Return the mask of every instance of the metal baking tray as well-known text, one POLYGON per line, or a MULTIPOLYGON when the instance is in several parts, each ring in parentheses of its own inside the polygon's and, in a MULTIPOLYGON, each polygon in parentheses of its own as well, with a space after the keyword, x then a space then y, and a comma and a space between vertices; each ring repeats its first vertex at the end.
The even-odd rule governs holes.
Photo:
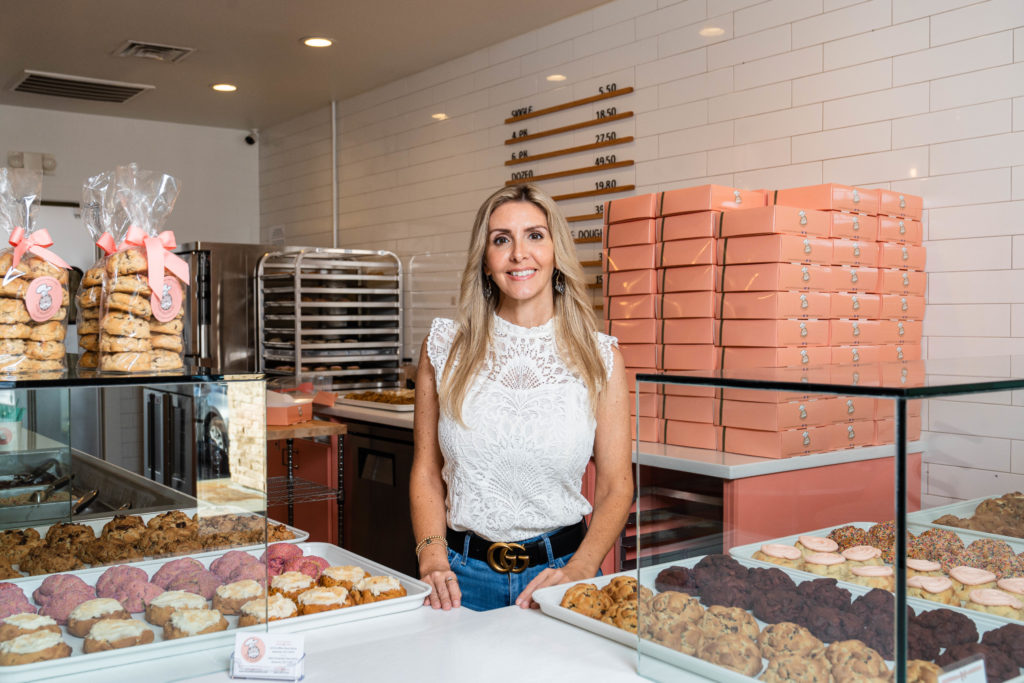
MULTIPOLYGON (((174 640, 164 640, 162 628, 152 627, 156 639, 150 644, 83 655, 82 648, 84 639, 69 635, 63 628, 64 639, 72 648, 72 655, 67 658, 17 666, 3 667, 0 677, 6 683, 18 683, 63 675, 81 675, 87 672, 104 670, 121 665, 216 648, 228 648, 238 632, 262 632, 267 630, 265 624, 242 628, 237 627, 238 616, 227 616, 229 627, 224 631, 174 640)), ((270 624, 270 630, 276 632, 301 632, 419 608, 431 589, 427 584, 343 549, 326 543, 301 543, 304 554, 324 557, 331 565, 357 565, 375 575, 395 576, 406 589, 406 596, 389 600, 275 621, 270 624)), ((90 585, 95 585, 97 580, 109 566, 72 572, 90 585)), ((16 582, 29 598, 45 577, 33 577, 16 582)), ((169 559, 135 562, 129 565, 144 569, 151 576, 169 559)), ((190 555, 207 567, 227 551, 190 555)), ((246 551, 258 558, 263 548, 246 551)), ((132 615, 143 622, 143 615, 132 615)))
MULTIPOLYGON (((628 646, 637 647, 642 655, 656 658, 678 669, 696 674, 715 681, 733 681, 737 683, 748 683, 751 679, 741 674, 637 636, 614 626, 562 607, 560 603, 565 593, 573 584, 563 584, 539 589, 532 595, 544 614, 628 646)), ((941 608, 949 608, 966 614, 976 625, 980 636, 986 632, 1000 627, 1012 621, 989 614, 974 612, 915 598, 908 598, 907 603, 919 613, 941 608)), ((639 569, 639 583, 657 593, 654 587, 655 578, 664 569, 675 566, 692 568, 703 558, 693 557, 685 560, 669 562, 639 569)), ((769 565, 787 573, 797 584, 823 577, 774 565, 769 565)), ((638 576, 634 571, 593 578, 585 582, 601 588, 617 576, 638 576)), ((855 584, 842 584, 855 598, 872 590, 867 587, 855 584)), ((763 563, 736 558, 744 566, 763 566, 763 563)), ((760 629, 768 625, 755 618, 760 629)), ((768 661, 762 658, 762 674, 768 661)), ((895 665, 891 660, 886 662, 890 669, 895 665)))

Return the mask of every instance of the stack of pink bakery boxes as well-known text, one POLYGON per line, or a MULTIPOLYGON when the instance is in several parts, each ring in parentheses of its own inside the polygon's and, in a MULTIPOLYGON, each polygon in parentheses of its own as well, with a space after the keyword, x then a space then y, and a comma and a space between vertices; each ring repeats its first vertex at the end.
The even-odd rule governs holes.
MULTIPOLYGON (((896 372, 908 382, 921 369, 908 361, 920 360, 925 281, 920 198, 888 191, 830 184, 770 192, 739 190, 715 185, 690 188, 608 202, 605 211, 605 306, 608 333, 617 336, 629 373, 670 373, 677 370, 795 366, 812 367, 841 362, 844 383, 867 382, 871 373, 896 372)), ((640 440, 778 458, 893 441, 893 401, 860 397, 810 396, 791 393, 651 385, 640 401, 640 440)), ((908 434, 915 439, 920 431, 920 406, 911 405, 908 434)))

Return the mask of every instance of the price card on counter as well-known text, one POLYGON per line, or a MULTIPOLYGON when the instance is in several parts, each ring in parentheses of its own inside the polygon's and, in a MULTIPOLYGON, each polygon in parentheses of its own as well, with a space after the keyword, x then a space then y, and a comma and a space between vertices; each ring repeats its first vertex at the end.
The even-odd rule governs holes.
POLYGON ((236 633, 234 649, 231 659, 230 677, 235 678, 300 681, 304 674, 304 637, 300 634, 275 634, 262 632, 260 633, 236 633))
POLYGON ((938 675, 937 683, 986 683, 985 663, 983 657, 979 654, 966 659, 961 662, 954 668, 948 669, 938 675))

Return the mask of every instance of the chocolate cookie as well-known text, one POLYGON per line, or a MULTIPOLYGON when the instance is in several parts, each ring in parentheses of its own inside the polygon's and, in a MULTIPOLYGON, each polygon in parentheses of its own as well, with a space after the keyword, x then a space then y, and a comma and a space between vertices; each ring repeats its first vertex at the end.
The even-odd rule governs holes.
POLYGON ((847 590, 838 586, 835 578, 822 578, 800 583, 796 589, 809 605, 817 605, 831 607, 846 611, 851 605, 851 593, 847 590))
POLYGON ((754 593, 752 601, 752 611, 755 616, 762 621, 769 624, 784 622, 794 622, 799 623, 803 618, 805 610, 805 602, 795 589, 778 589, 760 593, 754 593))
POLYGON ((939 657, 934 662, 945 669, 975 654, 981 654, 984 659, 987 682, 992 683, 998 683, 1017 677, 1019 673, 1019 667, 1009 656, 992 647, 979 643, 961 643, 949 648, 939 657))
POLYGON ((932 631, 936 638, 940 647, 946 648, 961 644, 978 642, 978 631, 972 619, 962 613, 946 609, 939 609, 923 613, 917 616, 915 620, 919 625, 932 631))
POLYGON ((829 642, 846 640, 861 633, 864 628, 864 620, 857 615, 833 607, 821 606, 813 606, 806 609, 801 623, 816 637, 825 642, 829 642))
POLYGON ((982 637, 982 644, 989 646, 1005 654, 1016 662, 1017 666, 1024 667, 1024 626, 1017 624, 1007 624, 996 629, 986 632, 982 637))
POLYGON ((718 605, 728 607, 737 607, 745 610, 750 608, 751 596, 749 588, 745 581, 731 577, 723 577, 722 579, 701 587, 701 600, 706 605, 718 605))
POLYGON ((697 586, 690 569, 683 567, 670 567, 660 571, 655 580, 655 589, 660 592, 669 591, 676 591, 693 595, 697 595, 697 586))
POLYGON ((755 567, 749 569, 747 579, 748 585, 756 591, 765 592, 780 589, 795 589, 797 584, 784 572, 780 569, 774 567, 770 568, 755 567))

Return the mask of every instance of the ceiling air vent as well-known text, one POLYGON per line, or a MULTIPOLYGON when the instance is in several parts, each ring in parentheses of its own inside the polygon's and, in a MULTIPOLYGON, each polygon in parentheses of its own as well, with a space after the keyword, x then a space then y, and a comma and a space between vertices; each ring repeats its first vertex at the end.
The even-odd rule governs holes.
POLYGON ((135 57, 168 62, 179 62, 193 52, 193 48, 174 46, 129 40, 114 52, 114 56, 127 57, 135 57))
POLYGON ((130 83, 30 70, 25 70, 23 78, 12 88, 13 91, 103 102, 122 103, 147 90, 154 89, 152 85, 130 83))

